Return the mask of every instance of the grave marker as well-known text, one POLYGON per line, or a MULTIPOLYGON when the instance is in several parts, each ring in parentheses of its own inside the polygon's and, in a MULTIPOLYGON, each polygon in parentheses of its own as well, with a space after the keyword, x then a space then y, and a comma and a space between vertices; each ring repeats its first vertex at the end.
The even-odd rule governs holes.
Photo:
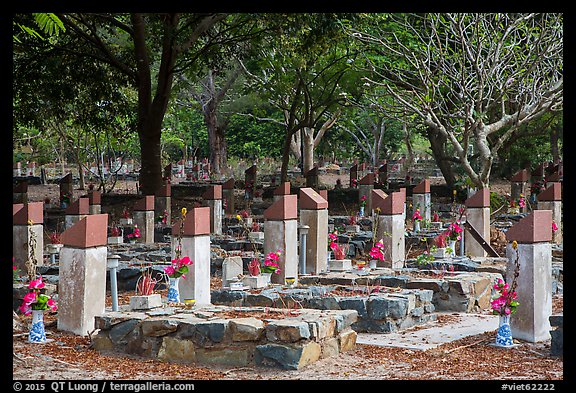
POLYGON ((147 244, 154 243, 154 225, 155 199, 154 195, 146 195, 134 203, 133 212, 133 219, 134 225, 138 227, 140 231, 140 238, 136 238, 136 243, 143 243, 147 244))
POLYGON ((296 278, 296 284, 298 279, 298 253, 297 249, 298 237, 298 226, 297 195, 285 195, 264 211, 264 255, 274 252, 280 249, 282 252, 279 261, 281 272, 278 274, 272 274, 271 281, 273 283, 285 284, 285 277, 292 277, 296 278))
POLYGON ((299 204, 300 208, 300 224, 309 226, 306 242, 306 259, 305 274, 318 274, 327 271, 328 227, 328 202, 321 195, 311 188, 301 188, 299 204))
MULTIPOLYGON (((526 200, 529 192, 528 183, 530 179, 530 172, 526 169, 517 172, 511 179, 511 200, 518 200, 520 197, 522 194, 526 200)), ((525 206, 520 208, 520 212, 524 214, 527 210, 527 206, 525 206)))
POLYGON ((387 267, 395 269, 404 267, 405 253, 405 238, 404 234, 405 230, 404 211, 405 197, 403 193, 399 192, 394 192, 386 196, 382 190, 373 190, 372 193, 374 211, 381 211, 376 217, 377 223, 376 238, 378 242, 381 238, 384 245, 384 261, 378 261, 377 266, 387 267))
POLYGON ((14 264, 22 273, 27 272, 26 263, 31 254, 36 261, 38 267, 43 265, 44 236, 43 231, 43 202, 33 202, 25 204, 13 204, 13 225, 12 234, 13 244, 12 249, 14 260, 14 264))
POLYGON ((106 293, 107 245, 107 234, 108 214, 96 214, 86 216, 62 233, 62 240, 63 246, 60 252, 58 312, 57 329, 67 331, 83 336, 87 335, 95 329, 95 317, 104 314, 106 293))
POLYGON ((552 242, 556 244, 560 244, 563 242, 562 227, 562 192, 561 183, 551 183, 553 184, 537 196, 537 210, 550 210, 552 213, 552 219, 558 229, 552 234, 552 242))
MULTIPOLYGON (((196 305, 209 305, 211 300, 210 295, 210 207, 198 207, 197 208, 189 209, 183 221, 183 225, 181 237, 181 257, 187 256, 194 262, 189 266, 189 273, 186 274, 186 279, 179 279, 179 289, 181 300, 192 299, 196 300, 196 305)), ((178 236, 180 233, 180 225, 183 219, 178 219, 172 227, 172 238, 171 242, 172 248, 172 260, 176 257, 176 248, 178 245, 178 236)))
POLYGON ((222 235, 222 185, 217 184, 215 185, 209 185, 207 189, 202 196, 205 201, 210 209, 210 229, 211 233, 218 235, 222 235))
POLYGON ((223 203, 225 214, 234 214, 235 210, 235 192, 234 190, 235 186, 235 182, 234 178, 229 178, 226 182, 222 184, 223 203))
POLYGON ((100 214, 101 212, 101 192, 97 190, 91 190, 88 192, 89 206, 89 214, 100 214))
POLYGON ((365 215, 371 214, 372 210, 372 190, 374 189, 374 185, 375 175, 372 173, 367 173, 359 182, 359 194, 358 192, 359 198, 359 203, 364 195, 366 198, 365 215))
POLYGON ((515 268, 515 261, 518 260, 519 266, 519 275, 517 279, 517 298, 520 303, 515 314, 511 316, 510 323, 513 337, 519 339, 531 342, 545 341, 550 339, 550 325, 549 318, 552 313, 552 258, 550 242, 551 238, 552 212, 548 210, 535 210, 511 227, 506 233, 508 244, 506 250, 507 259, 506 282, 511 284, 515 268), (516 251, 512 246, 513 241, 518 242, 516 251))
POLYGON ((413 210, 419 209, 423 220, 431 221, 431 204, 430 183, 429 179, 424 179, 417 185, 413 189, 413 210))
POLYGON ((171 225, 171 182, 167 181, 156 191, 154 201, 154 209, 156 217, 164 217, 166 214, 166 225, 171 225))
MULTIPOLYGON (((490 239, 490 192, 488 188, 483 188, 475 193, 465 201, 466 211, 466 220, 481 236, 489 245, 490 239)), ((486 251, 467 229, 465 229, 465 254, 474 257, 486 257, 487 255, 486 251)))
POLYGON ((79 198, 71 203, 65 210, 65 229, 69 228, 85 217, 90 214, 89 199, 85 197, 83 198, 79 198))

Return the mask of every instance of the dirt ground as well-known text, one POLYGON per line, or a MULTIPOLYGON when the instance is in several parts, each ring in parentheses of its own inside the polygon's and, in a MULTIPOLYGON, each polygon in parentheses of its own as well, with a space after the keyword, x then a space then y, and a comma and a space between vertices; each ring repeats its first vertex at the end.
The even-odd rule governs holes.
MULTIPOLYGON (((46 328, 49 342, 42 344, 28 344, 27 339, 29 317, 19 316, 21 326, 13 328, 13 380, 280 380, 459 380, 558 381, 563 381, 563 359, 550 356, 550 341, 537 343, 519 342, 519 346, 509 349, 498 348, 491 345, 495 337, 495 331, 454 341, 426 351, 382 347, 358 344, 353 350, 340 354, 336 357, 321 359, 299 370, 283 370, 275 368, 255 367, 207 367, 190 364, 176 364, 122 355, 101 354, 91 347, 91 338, 78 336, 56 330, 56 314, 46 315, 46 328)), ((28 191, 29 201, 40 201, 47 197, 57 201, 58 195, 58 185, 37 186, 30 185, 28 191)), ((509 192, 509 182, 492 183, 491 188, 503 193, 509 192)), ((563 311, 563 295, 555 295, 554 300, 554 313, 563 311)), ((347 176, 329 175, 320 181, 334 184, 337 177, 347 181, 347 176)), ((120 184, 128 193, 134 184, 120 184)), ((75 190, 74 199, 86 193, 82 190, 75 190)), ((445 321, 446 329, 451 327, 445 321)))
MULTIPOLYGON (((56 314, 50 314, 45 319, 48 342, 44 344, 28 344, 25 327, 31 317, 19 316, 23 329, 14 329, 13 340, 13 379, 18 380, 222 380, 448 380, 503 380, 518 381, 563 380, 563 359, 550 356, 550 341, 532 343, 515 340, 520 345, 510 349, 504 349, 493 346, 495 331, 468 337, 424 351, 359 344, 351 351, 344 352, 335 357, 321 359, 299 370, 285 370, 267 367, 219 367, 169 363, 122 354, 102 354, 91 348, 91 339, 56 330, 56 314)), ((458 315, 454 313, 433 323, 448 328, 458 315)), ((563 312, 563 296, 554 296, 553 313, 563 312)), ((120 305, 128 302, 128 293, 119 299, 120 305)))

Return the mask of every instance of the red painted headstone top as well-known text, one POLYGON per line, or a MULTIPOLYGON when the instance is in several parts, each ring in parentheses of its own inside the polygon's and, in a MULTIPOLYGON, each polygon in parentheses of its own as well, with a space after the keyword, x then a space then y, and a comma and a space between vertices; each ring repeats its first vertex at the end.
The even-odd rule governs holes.
POLYGON ((507 240, 511 242, 515 240, 519 243, 526 243, 549 242, 552 238, 552 210, 534 210, 528 215, 519 220, 516 224, 509 228, 505 235, 507 240))
POLYGON ((61 240, 64 245, 77 248, 84 248, 102 246, 107 246, 107 236, 108 214, 94 214, 92 215, 88 215, 69 228, 64 231, 61 236, 61 240))
POLYGON ((381 215, 392 215, 403 214, 404 212, 405 195, 401 192, 393 192, 386 197, 382 205, 381 210, 382 210, 381 215))
POLYGON ((60 179, 59 183, 72 183, 72 175, 73 174, 69 173, 67 175, 60 179))
POLYGON ((359 164, 358 169, 360 171, 362 171, 366 170, 366 165, 363 161, 363 163, 359 164))
POLYGON ((165 182, 160 188, 158 188, 155 194, 155 196, 160 197, 170 197, 171 195, 171 185, 169 182, 165 182))
POLYGON ((561 201, 562 199, 562 195, 561 197, 562 192, 561 185, 559 182, 555 182, 551 184, 551 186, 547 188, 539 194, 537 196, 537 200, 540 201, 561 201))
POLYGON ((349 170, 351 172, 357 172, 358 170, 358 164, 354 164, 356 165, 351 166, 349 170))
POLYGON ((235 185, 235 181, 234 178, 231 178, 222 184, 222 188, 225 190, 227 190, 234 189, 235 185))
POLYGON ((540 163, 531 173, 531 175, 535 177, 542 177, 545 175, 545 171, 546 165, 545 163, 540 163))
POLYGON ((16 193, 27 193, 28 189, 28 182, 26 181, 24 181, 17 184, 17 185, 13 187, 13 192, 16 193))
POLYGON ((207 189, 202 195, 203 199, 208 200, 213 200, 222 199, 222 186, 221 184, 218 184, 214 185, 209 185, 207 189))
POLYGON ((65 210, 65 214, 72 215, 84 215, 89 214, 90 209, 89 206, 89 198, 78 198, 78 199, 70 204, 65 210))
POLYGON ((101 203, 101 192, 97 190, 91 190, 93 191, 89 191, 88 196, 90 205, 100 205, 101 203))
POLYGON ((297 195, 293 194, 289 195, 284 195, 272 204, 269 208, 264 211, 264 218, 268 220, 288 220, 297 218, 297 195))
POLYGON ((387 164, 384 164, 380 166, 378 170, 380 172, 387 172, 387 164))
POLYGON ((324 198, 328 203, 328 190, 326 189, 321 189, 317 191, 323 199, 324 198))
POLYGON ((136 211, 147 211, 154 210, 154 195, 145 195, 144 197, 136 201, 134 204, 133 210, 136 211))
POLYGON ((316 166, 314 166, 305 173, 305 176, 317 176, 318 174, 318 167, 316 166))
MULTIPOLYGON (((187 236, 210 235, 210 207, 198 207, 188 210, 184 221, 183 232, 183 236, 187 236)), ((181 219, 176 221, 172 228, 172 235, 178 236, 180 229, 181 219)))
POLYGON ((418 194, 430 193, 430 183, 429 179, 423 179, 419 184, 414 187, 412 192, 418 194))
POLYGON ((374 173, 369 173, 365 175, 359 182, 360 185, 374 185, 375 178, 374 173))
POLYGON ((385 200, 386 200, 388 196, 383 190, 379 189, 375 189, 373 190, 372 191, 372 208, 375 210, 380 209, 381 213, 384 209, 385 200))
POLYGON ((479 190, 474 194, 470 198, 466 199, 465 204, 466 207, 475 208, 481 208, 490 207, 490 192, 488 188, 484 188, 479 190))
POLYGON ((288 180, 288 182, 284 182, 279 185, 274 191, 273 194, 276 195, 289 195, 291 191, 291 184, 288 180))
POLYGON ((513 182, 527 182, 530 178, 530 174, 528 170, 529 169, 523 169, 519 171, 510 179, 513 182))
POLYGON ((325 199, 317 192, 313 189, 308 187, 306 188, 300 188, 300 209, 310 210, 314 210, 327 209, 328 207, 328 203, 326 199, 325 199))
POLYGON ((43 202, 31 202, 26 204, 13 204, 13 225, 27 225, 30 220, 33 224, 43 224, 43 202))

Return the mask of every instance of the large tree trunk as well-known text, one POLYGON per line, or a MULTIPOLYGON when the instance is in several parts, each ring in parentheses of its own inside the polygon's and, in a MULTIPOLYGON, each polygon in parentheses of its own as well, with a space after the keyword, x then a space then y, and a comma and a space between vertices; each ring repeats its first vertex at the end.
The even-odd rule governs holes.
POLYGON ((153 195, 162 185, 162 172, 161 159, 160 136, 160 127, 151 124, 147 125, 145 124, 142 130, 139 132, 141 165, 139 176, 139 186, 140 190, 143 195, 153 195))
POLYGON ((451 162, 445 158, 445 149, 447 138, 439 131, 429 127, 427 131, 427 135, 429 140, 433 156, 437 165, 441 171, 444 178, 448 187, 453 188, 456 181, 451 162))
POLYGON ((291 133, 287 133, 284 140, 281 169, 280 180, 281 183, 286 182, 288 181, 287 174, 289 161, 290 151, 290 142, 292 138, 292 134, 291 133))
POLYGON ((303 137, 302 145, 303 147, 303 174, 305 174, 314 167, 314 128, 305 127, 302 129, 303 137))
POLYGON ((552 160, 554 164, 558 164, 561 158, 560 156, 559 149, 559 126, 556 126, 551 128, 550 139, 551 150, 552 160))

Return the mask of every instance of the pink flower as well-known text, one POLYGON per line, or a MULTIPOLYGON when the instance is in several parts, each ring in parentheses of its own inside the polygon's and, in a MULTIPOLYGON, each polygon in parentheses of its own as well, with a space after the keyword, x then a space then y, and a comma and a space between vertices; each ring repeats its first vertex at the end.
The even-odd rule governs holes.
POLYGON ((173 266, 168 266, 164 268, 164 272, 168 275, 170 276, 174 274, 175 272, 175 270, 173 266))
POLYGON ((332 242, 330 243, 330 247, 333 251, 334 250, 338 249, 338 245, 334 242, 332 242))
POLYGON ((26 294, 23 299, 24 304, 29 305, 35 302, 36 302, 37 296, 35 292, 30 292, 26 294))
POLYGON ((328 235, 331 240, 336 241, 338 237, 337 236, 336 234, 332 233, 331 233, 328 235))
POLYGON ((361 195, 363 196, 359 199, 362 201, 366 201, 367 200, 367 196, 365 195, 361 195))
POLYGON ((53 299, 49 299, 46 304, 52 311, 56 311, 57 310, 57 306, 55 301, 53 299))
POLYGON ((557 224, 553 221, 552 224, 552 231, 555 232, 559 229, 558 228, 557 224))
POLYGON ((41 289, 45 287, 45 285, 42 281, 42 277, 39 278, 31 281, 28 287, 30 289, 41 289))
POLYGON ((191 259, 187 256, 185 256, 178 260, 178 266, 181 267, 186 265, 190 265, 193 263, 191 259))
POLYGON ((30 315, 31 313, 31 308, 29 304, 23 303, 19 308, 20 312, 25 315, 30 315))
POLYGON ((413 215, 412 219, 415 220, 422 220, 422 217, 419 211, 419 209, 415 209, 417 210, 413 213, 413 215))

